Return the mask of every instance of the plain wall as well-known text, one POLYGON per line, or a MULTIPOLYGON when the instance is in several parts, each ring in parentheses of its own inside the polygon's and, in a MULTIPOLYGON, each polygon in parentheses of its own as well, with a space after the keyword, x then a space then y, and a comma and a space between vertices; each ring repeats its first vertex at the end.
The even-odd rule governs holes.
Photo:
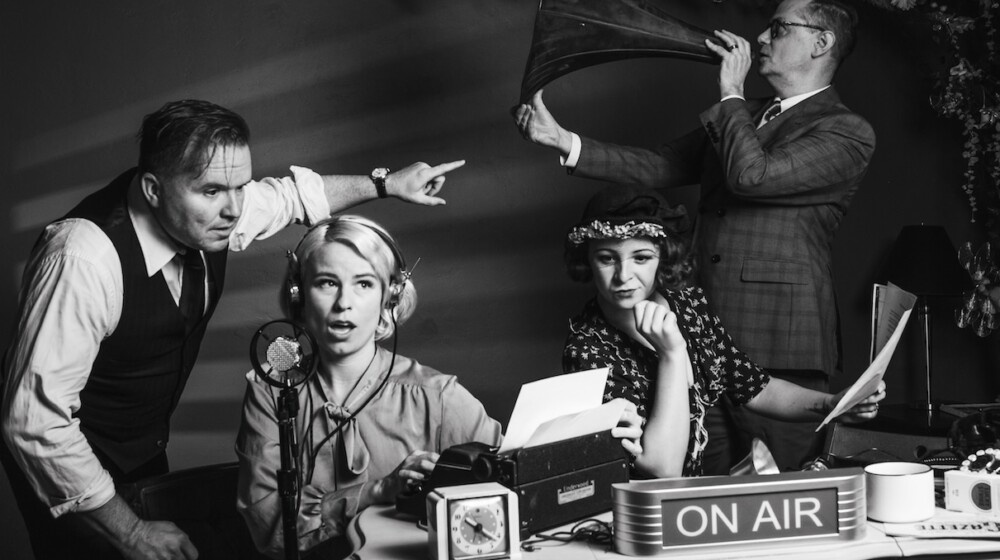
MULTIPOLYGON (((566 176, 553 154, 521 139, 507 111, 515 104, 532 32, 537 0, 425 0, 198 2, 112 0, 92 3, 8 2, 0 10, 0 56, 4 95, 0 199, 6 214, 0 258, 9 265, 0 277, 0 340, 9 339, 24 260, 42 227, 128 167, 137 158, 133 137, 142 116, 172 99, 205 98, 239 111, 251 124, 255 176, 283 175, 291 163, 326 173, 364 174, 377 165, 398 169, 414 161, 441 162, 466 158, 467 166, 447 176, 445 207, 418 207, 395 201, 369 203, 355 210, 383 223, 398 239, 410 264, 421 258, 414 279, 421 299, 416 315, 399 333, 399 351, 460 379, 501 422, 507 421, 521 383, 558 374, 567 318, 579 310, 590 291, 567 280, 561 262, 563 237, 600 183, 566 176)), ((955 244, 984 241, 981 224, 973 224, 960 185, 963 168, 959 127, 935 115, 927 104, 932 71, 940 62, 925 27, 863 5, 862 41, 835 83, 846 104, 869 119, 878 133, 878 147, 867 177, 843 223, 835 245, 835 273, 844 337, 845 371, 836 386, 848 384, 868 365, 870 287, 900 227, 915 223, 944 224, 955 244)), ((303 230, 294 228, 231 257, 225 294, 175 419, 169 451, 174 469, 234 460, 232 445, 238 423, 250 338, 260 325, 279 316, 276 291, 285 266, 284 252, 295 245, 303 230)), ((548 85, 544 100, 562 124, 587 136, 648 147, 698 126, 697 115, 718 99, 715 66, 676 59, 643 59, 584 69, 548 85)), ((991 401, 997 392, 997 334, 983 340, 953 326, 954 300, 935 303, 935 397, 968 402, 991 401)), ((675 17, 704 28, 723 28, 754 38, 774 10, 770 2, 662 2, 675 17)), ((921 398, 919 339, 910 327, 887 374, 890 403, 921 398)), ((0 558, 30 558, 7 483, 0 477, 0 515, 6 522, 0 558)), ((683 188, 667 195, 693 206, 697 189, 683 188)), ((771 94, 757 77, 748 80, 747 95, 771 94)))

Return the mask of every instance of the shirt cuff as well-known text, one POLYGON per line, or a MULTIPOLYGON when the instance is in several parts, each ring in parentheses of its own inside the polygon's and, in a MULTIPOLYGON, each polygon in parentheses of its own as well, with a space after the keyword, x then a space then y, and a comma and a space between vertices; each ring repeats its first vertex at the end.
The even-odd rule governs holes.
POLYGON ((581 153, 582 146, 580 137, 575 133, 571 132, 571 150, 567 156, 560 156, 560 164, 565 167, 572 168, 576 167, 581 153))
POLYGON ((50 507, 50 512, 55 519, 67 513, 94 511, 109 502, 115 495, 115 488, 113 479, 107 471, 102 469, 95 482, 76 498, 50 507))
POLYGON ((734 94, 730 95, 728 95, 724 97, 720 100, 720 103, 726 101, 730 99, 739 99, 745 101, 745 98, 742 96, 734 94))
POLYGON ((330 217, 331 208, 325 193, 324 182, 319 174, 307 168, 296 166, 290 166, 298 190, 306 225, 311 226, 320 221, 330 217))

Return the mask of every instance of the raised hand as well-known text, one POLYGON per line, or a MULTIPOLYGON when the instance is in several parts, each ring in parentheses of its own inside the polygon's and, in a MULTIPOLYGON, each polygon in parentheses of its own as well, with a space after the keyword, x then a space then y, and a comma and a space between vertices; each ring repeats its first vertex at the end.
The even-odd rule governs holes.
POLYGON ((436 196, 442 188, 446 178, 445 174, 464 165, 464 159, 442 164, 433 167, 423 162, 416 162, 398 171, 389 174, 386 179, 386 189, 388 194, 409 202, 428 206, 442 205, 446 203, 444 199, 436 196))
POLYGON ((750 44, 746 39, 724 30, 717 30, 713 32, 722 44, 720 47, 715 41, 706 39, 705 43, 707 47, 721 58, 719 76, 720 98, 732 95, 744 96, 744 83, 752 63, 752 49, 750 44))
POLYGON ((568 154, 572 146, 571 134, 559 125, 542 101, 542 90, 534 94, 530 102, 513 107, 511 112, 517 127, 523 137, 536 144, 556 149, 564 154, 568 154))

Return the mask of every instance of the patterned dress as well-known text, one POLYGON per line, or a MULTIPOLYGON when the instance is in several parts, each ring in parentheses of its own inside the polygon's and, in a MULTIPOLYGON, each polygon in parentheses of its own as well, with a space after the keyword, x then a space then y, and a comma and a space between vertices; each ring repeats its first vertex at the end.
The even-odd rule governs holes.
MULTIPOLYGON (((727 392, 734 403, 743 405, 757 395, 770 380, 769 376, 736 347, 717 316, 709 312, 706 297, 699 287, 660 291, 675 314, 692 362, 694 384, 689 391, 691 434, 682 476, 700 476, 702 472, 702 459, 708 436, 704 423, 706 410, 716 404, 723 392, 727 392)), ((602 367, 610 368, 604 399, 625 398, 634 403, 645 424, 657 380, 658 355, 609 323, 600 309, 595 298, 585 305, 581 314, 570 321, 570 332, 564 349, 563 368, 566 373, 602 367)))

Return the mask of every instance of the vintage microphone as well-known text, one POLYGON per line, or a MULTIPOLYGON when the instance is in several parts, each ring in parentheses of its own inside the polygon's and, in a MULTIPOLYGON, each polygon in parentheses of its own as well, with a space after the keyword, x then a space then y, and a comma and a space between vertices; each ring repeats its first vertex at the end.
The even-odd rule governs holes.
POLYGON ((298 388, 315 373, 317 367, 316 342, 309 333, 294 323, 284 320, 277 320, 264 324, 253 336, 250 347, 250 358, 255 372, 260 379, 271 386, 280 388, 278 407, 280 467, 277 473, 278 487, 281 505, 285 559, 298 560, 297 525, 297 504, 299 487, 298 446, 296 439, 295 424, 298 411, 298 388))

